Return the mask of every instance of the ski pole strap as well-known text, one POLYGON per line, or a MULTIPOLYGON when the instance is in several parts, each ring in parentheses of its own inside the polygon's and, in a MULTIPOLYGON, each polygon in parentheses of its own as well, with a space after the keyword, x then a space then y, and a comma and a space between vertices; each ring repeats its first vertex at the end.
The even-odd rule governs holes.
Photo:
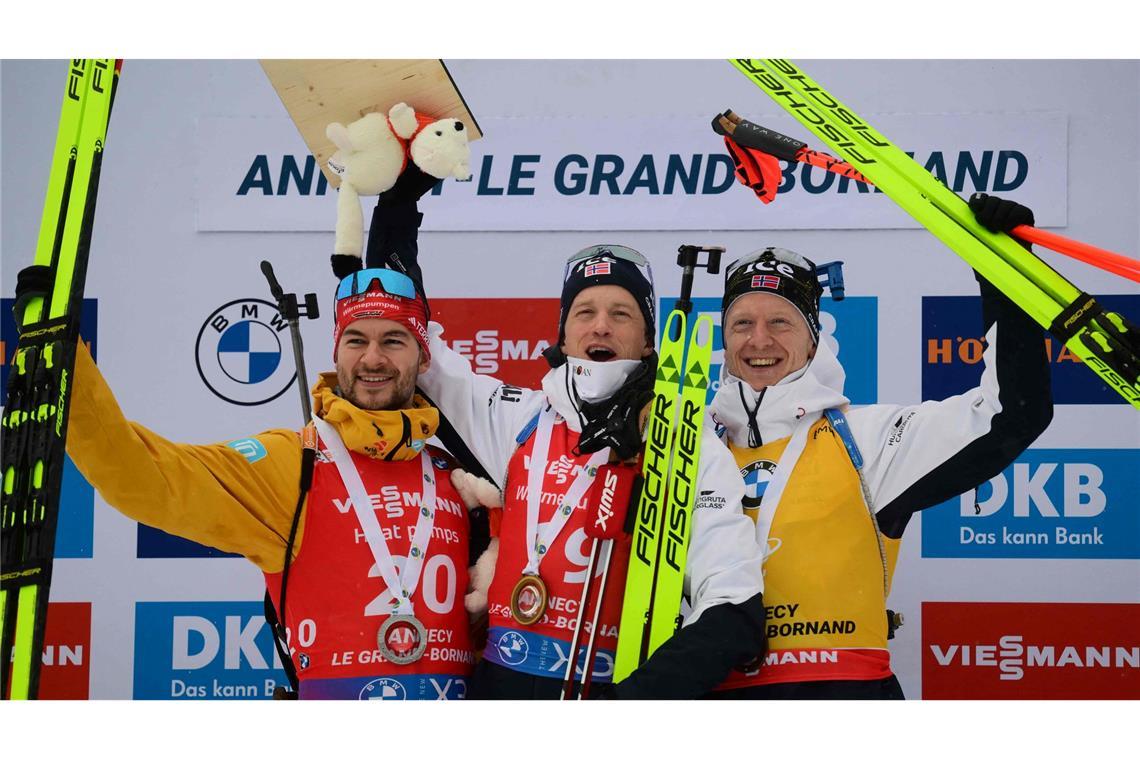
POLYGON ((1079 296, 1061 311, 1050 325, 1049 331, 1063 343, 1066 343, 1084 328, 1090 324, 1092 320, 1104 312, 1092 296, 1082 291, 1079 296))
POLYGON ((316 456, 316 428, 310 424, 302 432, 303 447, 302 452, 299 494, 293 517, 285 551, 280 591, 281 611, 280 619, 267 590, 264 601, 264 614, 273 634, 274 644, 291 687, 294 696, 279 696, 275 689, 274 698, 285 699, 294 698, 299 688, 299 680, 288 650, 282 645, 287 643, 287 634, 284 622, 286 613, 287 587, 294 546, 302 508, 311 486, 316 456))

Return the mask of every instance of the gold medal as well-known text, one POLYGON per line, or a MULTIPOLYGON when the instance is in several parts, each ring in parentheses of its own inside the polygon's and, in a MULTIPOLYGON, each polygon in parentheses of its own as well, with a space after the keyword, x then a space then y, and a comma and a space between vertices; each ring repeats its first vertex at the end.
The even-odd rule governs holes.
POLYGON ((524 574, 515 585, 511 595, 510 605, 512 616, 520 623, 524 625, 530 625, 541 619, 545 612, 548 599, 548 593, 545 584, 538 574, 524 574))

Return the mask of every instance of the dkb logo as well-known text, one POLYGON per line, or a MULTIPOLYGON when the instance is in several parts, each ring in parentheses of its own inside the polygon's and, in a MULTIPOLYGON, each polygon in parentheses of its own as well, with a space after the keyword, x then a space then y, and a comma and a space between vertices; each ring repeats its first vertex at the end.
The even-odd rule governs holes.
POLYGON ((1029 450, 1004 471, 976 490, 922 513, 922 556, 927 557, 954 557, 1124 559, 1140 559, 1140 514, 1133 508, 1140 481, 1135 464, 1136 450, 1077 449, 1069 450, 1029 450))

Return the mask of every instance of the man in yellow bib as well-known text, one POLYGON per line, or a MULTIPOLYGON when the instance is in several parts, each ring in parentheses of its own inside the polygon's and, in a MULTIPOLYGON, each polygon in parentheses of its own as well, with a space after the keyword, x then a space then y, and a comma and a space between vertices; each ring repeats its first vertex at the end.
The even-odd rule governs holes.
MULTIPOLYGON (((789 250, 767 247, 728 266, 721 314, 726 356, 721 383, 710 408, 746 482, 745 512, 756 521, 758 540, 763 547, 769 654, 734 673, 717 690, 724 698, 903 698, 902 690, 889 665, 887 598, 903 531, 912 513, 971 490, 1003 470, 1043 432, 1052 418, 1050 377, 1041 328, 988 282, 979 277, 987 345, 980 385, 958 396, 911 406, 881 404, 845 411, 850 401, 843 395, 844 372, 834 352, 819 336, 820 273, 813 262, 789 250)), ((997 232, 1032 221, 1032 211, 1011 201, 977 195, 970 202, 980 223, 997 232)))

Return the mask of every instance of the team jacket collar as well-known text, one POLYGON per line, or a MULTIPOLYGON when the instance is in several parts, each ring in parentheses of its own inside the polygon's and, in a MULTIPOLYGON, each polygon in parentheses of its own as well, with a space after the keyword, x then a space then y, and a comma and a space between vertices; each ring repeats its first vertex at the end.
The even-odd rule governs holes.
POLYGON ((616 360, 601 362, 572 358, 567 358, 566 362, 548 372, 542 380, 542 388, 553 409, 564 418, 571 431, 581 433, 581 424, 578 412, 579 401, 594 402, 608 398, 616 392, 641 362, 634 360, 616 360))
POLYGON ((312 388, 313 413, 336 427, 348 449, 376 459, 402 461, 417 457, 425 444, 435 433, 439 423, 439 412, 418 395, 413 398, 413 408, 387 411, 373 411, 363 410, 336 394, 336 374, 332 372, 321 373, 318 383, 312 388))
POLYGON ((825 340, 821 340, 812 361, 799 373, 794 373, 780 382, 759 392, 729 373, 726 364, 722 367, 720 387, 709 406, 716 421, 724 425, 730 441, 737 446, 746 447, 750 445, 749 416, 754 412, 761 444, 791 436, 797 421, 806 415, 816 416, 825 409, 842 406, 850 402, 842 393, 845 380, 844 370, 825 340))

